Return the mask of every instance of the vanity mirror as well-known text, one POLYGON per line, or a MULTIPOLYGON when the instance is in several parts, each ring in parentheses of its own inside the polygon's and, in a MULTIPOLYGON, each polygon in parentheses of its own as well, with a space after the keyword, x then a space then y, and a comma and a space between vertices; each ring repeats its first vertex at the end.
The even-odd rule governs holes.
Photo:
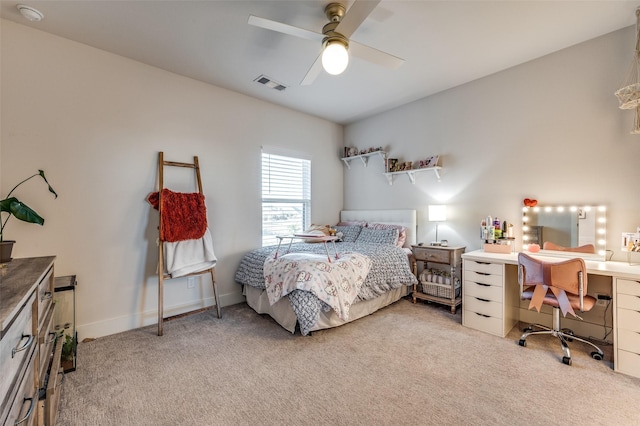
POLYGON ((536 207, 523 207, 523 250, 527 250, 529 244, 538 244, 543 249, 540 254, 565 257, 580 257, 590 260, 605 260, 606 250, 606 208, 602 206, 536 206, 536 207), (547 243, 547 247, 543 246, 547 243))

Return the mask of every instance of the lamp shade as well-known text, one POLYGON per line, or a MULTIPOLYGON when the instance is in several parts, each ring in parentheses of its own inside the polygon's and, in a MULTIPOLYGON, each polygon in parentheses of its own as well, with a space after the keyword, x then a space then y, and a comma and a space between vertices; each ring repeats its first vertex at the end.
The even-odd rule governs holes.
POLYGON ((347 49, 344 43, 339 40, 330 40, 327 44, 323 51, 321 60, 324 70, 331 75, 337 75, 342 73, 348 65, 349 61, 349 57, 347 49))
POLYGON ((433 222, 446 221, 446 205, 429 205, 428 210, 429 217, 429 221, 433 222))

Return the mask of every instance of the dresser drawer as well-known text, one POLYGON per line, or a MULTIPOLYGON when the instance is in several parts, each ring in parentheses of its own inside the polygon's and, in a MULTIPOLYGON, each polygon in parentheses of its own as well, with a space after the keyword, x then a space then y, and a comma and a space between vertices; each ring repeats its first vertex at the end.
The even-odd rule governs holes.
POLYGON ((413 252, 416 259, 420 261, 425 261, 448 264, 450 263, 450 256, 451 252, 448 250, 437 249, 426 247, 414 247, 413 252))
POLYGON ((636 377, 640 377, 640 356, 638 353, 630 352, 623 350, 618 349, 617 354, 617 370, 620 372, 631 375, 636 377))
POLYGON ((463 312, 463 325, 467 327, 473 328, 484 332, 503 337, 503 322, 501 318, 498 318, 484 315, 468 310, 465 308, 463 312))
POLYGON ((618 309, 627 309, 631 310, 640 311, 640 296, 631 295, 627 294, 622 294, 619 292, 617 293, 616 304, 618 309))
POLYGON ((465 296, 471 296, 479 298, 496 302, 502 303, 503 299, 503 287, 494 285, 479 283, 478 282, 465 280, 464 285, 464 292, 465 296))
POLYGON ((632 331, 636 331, 640 332, 640 312, 632 310, 626 309, 617 309, 617 327, 620 329, 624 329, 632 331))
POLYGON ((501 287, 503 286, 503 276, 480 272, 475 271, 471 271, 465 270, 464 275, 465 281, 471 281, 501 287))
POLYGON ((617 291, 618 295, 623 294, 638 296, 640 297, 640 282, 636 281, 629 280, 623 279, 617 279, 617 291))
POLYGON ((53 271, 53 265, 48 270, 43 279, 39 283, 37 292, 38 298, 38 324, 39 328, 43 327, 44 322, 46 318, 45 317, 48 312, 49 307, 52 302, 54 289, 53 286, 54 282, 53 271))
POLYGON ((502 311, 503 307, 502 303, 474 297, 465 295, 464 302, 466 310, 488 316, 499 318, 503 317, 502 311))
POLYGON ((18 373, 28 358, 29 355, 33 353, 32 349, 37 341, 37 337, 33 332, 33 325, 32 316, 35 297, 34 292, 18 314, 10 328, 0 342, 0 371, 2 374, 0 377, 0 395, 3 401, 5 397, 9 392, 12 385, 17 379, 18 373))
POLYGON ((40 331, 38 340, 40 363, 38 371, 41 382, 43 381, 45 373, 51 359, 56 338, 54 319, 55 303, 53 303, 46 316, 43 328, 40 331))
POLYGON ((623 329, 617 329, 617 348, 631 352, 640 353, 640 332, 623 329))
POLYGON ((484 274, 498 275, 501 276, 503 275, 503 265, 496 263, 482 262, 471 260, 465 260, 464 265, 465 273, 472 272, 478 272, 484 274))
POLYGON ((29 351, 30 359, 21 381, 17 384, 18 388, 17 392, 9 405, 8 414, 5 425, 14 425, 23 420, 20 424, 22 426, 32 426, 37 424, 37 414, 38 392, 35 380, 35 351, 29 351))

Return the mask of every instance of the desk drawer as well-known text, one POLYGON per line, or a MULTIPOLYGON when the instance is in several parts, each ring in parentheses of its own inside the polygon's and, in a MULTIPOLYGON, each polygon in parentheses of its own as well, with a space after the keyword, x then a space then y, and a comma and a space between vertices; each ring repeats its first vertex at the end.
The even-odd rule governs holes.
POLYGON ((503 299, 503 287, 499 286, 479 283, 478 282, 465 280, 464 285, 464 292, 465 296, 471 296, 480 298, 496 302, 502 303, 503 299))
POLYGON ((503 337, 503 322, 501 318, 487 316, 468 310, 465 308, 463 312, 463 325, 467 327, 476 329, 484 332, 503 337))
POLYGON ((472 281, 477 283, 481 283, 501 287, 503 286, 503 276, 480 272, 474 271, 465 270, 464 275, 465 281, 472 281))
POLYGON ((487 274, 503 276, 503 265, 498 263, 493 263, 476 261, 472 260, 465 260, 464 265, 465 273, 472 272, 479 272, 483 274, 487 274))
POLYGON ((472 311, 484 315, 499 318, 503 317, 502 311, 503 307, 502 303, 474 297, 466 295, 465 296, 464 302, 466 311, 472 311))
POLYGON ((40 358, 39 373, 40 382, 43 383, 47 367, 48 368, 56 338, 56 333, 54 329, 55 326, 54 321, 55 302, 49 310, 44 323, 44 327, 40 330, 38 341, 40 358))
POLYGON ((637 377, 640 377, 640 355, 636 353, 630 352, 623 350, 617 350, 617 367, 618 371, 627 374, 637 377))
POLYGON ((632 310, 626 309, 617 309, 617 325, 619 329, 624 329, 632 331, 640 332, 640 312, 632 310))
POLYGON ((617 291, 618 295, 623 294, 638 296, 640 297, 640 282, 624 279, 617 279, 617 291))
POLYGON ((33 334, 33 325, 32 316, 35 297, 35 293, 32 294, 17 316, 14 322, 0 342, 0 405, 8 393, 21 368, 28 359, 28 355, 33 353, 32 349, 38 338, 33 334))
POLYGON ((640 332, 623 329, 617 329, 617 348, 631 352, 640 353, 640 332))
POLYGON ((617 294, 616 304, 618 309, 627 309, 636 311, 640 311, 640 296, 638 296, 627 294, 621 294, 619 291, 617 294))

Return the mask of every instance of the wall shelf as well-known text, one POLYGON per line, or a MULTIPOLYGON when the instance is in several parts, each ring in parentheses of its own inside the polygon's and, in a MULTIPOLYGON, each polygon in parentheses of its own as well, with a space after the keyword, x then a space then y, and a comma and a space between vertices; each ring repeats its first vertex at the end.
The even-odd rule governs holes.
POLYGON ((365 168, 367 166, 369 157, 379 155, 382 159, 384 161, 386 157, 386 152, 381 150, 370 152, 369 153, 361 154, 353 156, 340 158, 344 162, 348 169, 350 169, 350 162, 355 159, 359 158, 362 162, 365 168))
POLYGON ((389 185, 393 185, 393 180, 396 175, 405 174, 408 176, 412 184, 415 184, 415 174, 420 172, 429 171, 433 171, 440 182, 440 175, 439 170, 443 168, 440 166, 433 166, 435 167, 430 167, 414 169, 395 172, 388 172, 384 173, 389 183, 389 185))

